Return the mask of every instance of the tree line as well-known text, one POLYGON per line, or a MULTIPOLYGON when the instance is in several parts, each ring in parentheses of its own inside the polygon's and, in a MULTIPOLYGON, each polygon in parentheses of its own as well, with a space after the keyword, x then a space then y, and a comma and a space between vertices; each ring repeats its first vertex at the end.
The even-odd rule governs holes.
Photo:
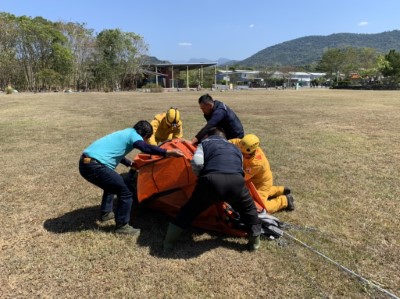
POLYGON ((293 72, 305 72, 312 73, 314 72, 325 73, 325 76, 314 79, 310 83, 311 86, 327 86, 344 88, 349 87, 357 89, 365 88, 368 89, 396 89, 400 88, 400 53, 392 49, 386 54, 379 53, 376 49, 368 48, 345 47, 343 48, 327 48, 323 53, 321 58, 311 65, 297 66, 285 65, 287 66, 249 67, 238 64, 232 65, 228 68, 233 71, 236 69, 259 70, 260 72, 258 76, 264 80, 262 86, 271 87, 283 86, 285 83, 289 82, 293 72))
POLYGON ((387 54, 383 55, 378 53, 375 49, 369 48, 358 48, 348 47, 346 48, 334 48, 326 50, 317 64, 315 69, 326 73, 328 78, 332 79, 336 85, 340 85, 340 81, 349 82, 353 75, 357 75, 360 79, 364 79, 365 84, 378 83, 390 87, 395 87, 397 88, 400 81, 400 54, 394 50, 390 50, 387 54))
POLYGON ((119 29, 110 29, 104 30, 97 34, 91 29, 86 28, 86 24, 67 22, 52 22, 41 17, 32 18, 25 16, 18 17, 8 13, 0 12, 0 90, 4 90, 8 85, 18 90, 33 91, 65 90, 71 88, 78 91, 95 90, 106 90, 134 89, 142 73, 141 67, 149 48, 142 37, 132 32, 124 32, 119 29))
MULTIPOLYGON (((132 32, 124 32, 119 29, 109 29, 96 33, 91 29, 86 28, 86 24, 67 22, 52 22, 41 17, 32 18, 25 16, 18 17, 11 14, 0 12, 0 90, 5 90, 8 86, 18 90, 31 91, 42 91, 74 89, 78 91, 99 90, 107 91, 135 89, 143 74, 142 66, 147 58, 148 47, 143 38, 132 32)), ((379 82, 387 86, 397 87, 400 80, 400 54, 392 49, 385 55, 373 48, 345 47, 347 48, 327 48, 319 61, 303 67, 295 66, 272 66, 263 70, 267 80, 273 71, 280 70, 285 72, 292 71, 325 72, 328 79, 337 84, 347 82, 347 77, 352 73, 356 73, 370 81, 379 82)), ((214 78, 213 71, 205 69, 204 81, 200 85, 205 86, 211 85, 214 78)), ((192 84, 199 85, 197 71, 193 71, 193 80, 192 84)))
MULTIPOLYGON (((400 78, 400 53, 395 50, 391 50, 386 54, 380 54, 376 49, 370 48, 364 48, 346 47, 344 48, 329 48, 325 50, 320 60, 311 65, 301 66, 291 66, 249 67, 245 65, 236 64, 229 67, 229 70, 233 71, 243 69, 260 71, 258 76, 264 80, 263 85, 259 86, 252 81, 251 87, 272 87, 282 86, 289 81, 293 72, 324 72, 326 75, 310 82, 311 86, 325 86, 346 88, 347 87, 358 87, 382 89, 395 89, 399 88, 400 78), (277 71, 280 75, 274 76, 277 71)), ((198 70, 189 71, 189 86, 193 87, 200 86, 208 88, 214 84, 214 69, 210 68, 205 68, 202 80, 198 70)), ((186 73, 179 76, 182 80, 182 86, 186 86, 186 73)), ((219 81, 218 84, 226 84, 226 81, 219 81)))

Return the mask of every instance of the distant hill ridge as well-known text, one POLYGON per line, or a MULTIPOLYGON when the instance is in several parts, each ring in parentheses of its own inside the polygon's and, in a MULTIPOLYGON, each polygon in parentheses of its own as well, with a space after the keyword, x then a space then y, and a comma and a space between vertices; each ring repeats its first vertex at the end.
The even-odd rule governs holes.
MULTIPOLYGON (((241 61, 231 60, 224 58, 220 58, 216 61, 220 65, 239 65, 245 67, 282 66, 303 66, 310 65, 319 61, 326 49, 331 48, 342 48, 346 47, 363 48, 375 48, 379 53, 386 54, 392 49, 400 52, 400 30, 394 30, 381 33, 373 34, 341 33, 332 34, 327 36, 308 36, 295 39, 272 46, 268 47, 241 61)), ((189 63, 210 62, 215 62, 205 58, 193 58, 188 61, 189 63)), ((168 61, 161 61, 154 57, 148 57, 147 63, 168 63, 168 61)))
POLYGON ((299 38, 268 47, 260 51, 246 59, 235 63, 244 66, 254 67, 265 66, 300 66, 309 65, 317 61, 321 58, 324 51, 329 48, 342 48, 346 47, 365 48, 374 48, 379 52, 385 54, 389 52, 389 50, 394 49, 400 51, 400 30, 394 30, 376 34, 339 33, 326 36, 308 36, 299 38))

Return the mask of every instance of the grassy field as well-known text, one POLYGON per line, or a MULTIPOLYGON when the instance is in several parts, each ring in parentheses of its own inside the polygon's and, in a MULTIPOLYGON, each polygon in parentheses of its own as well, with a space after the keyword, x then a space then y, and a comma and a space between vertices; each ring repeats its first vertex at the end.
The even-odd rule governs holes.
MULTIPOLYGON (((156 94, 134 92, 128 93, 24 94, 0 95, 0 229, 0 298, 389 298, 369 285, 361 282, 296 242, 283 238, 278 241, 263 241, 261 249, 255 254, 243 251, 246 240, 193 229, 183 235, 174 254, 168 258, 162 255, 161 246, 169 218, 152 211, 143 211, 134 222, 143 230, 139 237, 114 236, 112 223, 97 222, 102 191, 79 176, 78 161, 83 149, 96 139, 111 132, 131 126, 140 119, 152 119, 153 115, 174 106, 180 108, 184 122, 184 137, 189 140, 205 123, 196 101, 203 92, 188 92, 167 92, 156 94)), ((294 226, 289 233, 341 264, 400 297, 400 92, 362 91, 339 91, 324 89, 299 90, 271 91, 210 92, 213 97, 223 101, 233 108, 241 119, 246 132, 258 134, 269 158, 276 184, 290 186, 295 197, 296 211, 274 214, 281 220, 294 226)), ((129 170, 122 165, 116 169, 121 173, 129 170)))

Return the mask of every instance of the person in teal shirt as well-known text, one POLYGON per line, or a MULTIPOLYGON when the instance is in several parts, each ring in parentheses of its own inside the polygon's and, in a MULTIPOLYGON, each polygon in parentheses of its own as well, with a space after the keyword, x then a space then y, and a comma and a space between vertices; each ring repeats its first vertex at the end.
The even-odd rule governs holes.
POLYGON ((153 129, 149 122, 142 120, 134 124, 133 128, 128 128, 114 132, 95 141, 84 149, 79 161, 79 171, 83 178, 104 190, 102 198, 101 209, 101 216, 100 220, 105 221, 115 218, 116 225, 115 232, 117 233, 134 235, 140 231, 129 224, 132 205, 132 193, 120 174, 115 171, 116 166, 120 163, 128 167, 132 166, 132 161, 125 157, 130 152, 135 148, 145 153, 167 157, 182 157, 183 153, 179 150, 166 150, 154 145, 149 145, 147 141, 153 133, 153 129), (117 194, 118 199, 114 214, 113 207, 113 202, 114 194, 117 194))

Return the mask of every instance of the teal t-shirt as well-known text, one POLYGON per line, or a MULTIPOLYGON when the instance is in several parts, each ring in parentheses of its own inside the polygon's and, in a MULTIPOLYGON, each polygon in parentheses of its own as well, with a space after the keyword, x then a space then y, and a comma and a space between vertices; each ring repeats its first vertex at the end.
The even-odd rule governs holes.
POLYGON ((120 162, 122 158, 126 156, 129 152, 133 150, 134 146, 132 145, 137 141, 144 139, 137 133, 135 129, 131 128, 128 128, 123 130, 117 131, 101 138, 97 140, 87 147, 82 153, 92 158, 97 160, 101 163, 114 170, 120 162))

